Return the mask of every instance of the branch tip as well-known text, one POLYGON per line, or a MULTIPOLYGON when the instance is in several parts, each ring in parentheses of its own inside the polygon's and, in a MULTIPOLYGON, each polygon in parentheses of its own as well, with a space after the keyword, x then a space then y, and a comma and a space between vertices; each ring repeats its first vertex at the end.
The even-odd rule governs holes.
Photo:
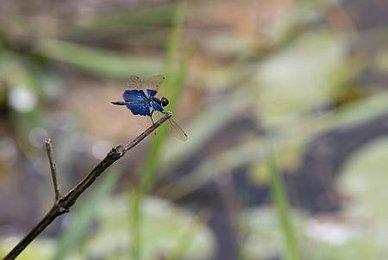
POLYGON ((54 189, 55 197, 55 201, 57 201, 60 197, 61 196, 57 179, 57 172, 55 164, 53 158, 53 152, 52 143, 50 138, 47 138, 45 141, 46 149, 48 157, 51 173, 52 180, 54 189))

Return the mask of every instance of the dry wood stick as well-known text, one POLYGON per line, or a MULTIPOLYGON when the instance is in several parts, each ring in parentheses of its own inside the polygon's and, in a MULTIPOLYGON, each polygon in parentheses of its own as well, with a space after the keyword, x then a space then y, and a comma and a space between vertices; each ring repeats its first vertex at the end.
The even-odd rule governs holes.
POLYGON ((51 142, 48 138, 45 143, 48 154, 54 188, 55 196, 56 199, 54 204, 47 214, 43 218, 8 254, 2 259, 7 260, 15 259, 37 236, 59 216, 69 211, 70 209, 75 203, 79 197, 88 187, 92 185, 99 176, 111 165, 120 158, 128 151, 133 148, 167 120, 171 118, 172 114, 167 112, 164 117, 159 120, 134 139, 123 146, 119 145, 111 149, 104 159, 82 180, 70 191, 68 193, 61 197, 59 190, 59 186, 57 182, 56 170, 54 162, 53 163, 51 142))

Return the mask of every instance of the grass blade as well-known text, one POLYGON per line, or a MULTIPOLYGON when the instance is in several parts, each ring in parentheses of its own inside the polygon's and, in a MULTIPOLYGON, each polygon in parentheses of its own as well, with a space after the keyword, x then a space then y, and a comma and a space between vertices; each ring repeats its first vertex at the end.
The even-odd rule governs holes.
POLYGON ((87 72, 100 76, 112 78, 118 78, 127 79, 128 75, 135 74, 140 76, 144 76, 150 71, 160 71, 162 65, 160 61, 156 60, 150 60, 150 58, 145 58, 130 56, 125 57, 120 53, 116 53, 112 51, 83 46, 78 44, 56 40, 41 40, 35 48, 35 52, 39 55, 51 59, 67 63, 80 68, 87 72))
POLYGON ((284 239, 285 253, 285 258, 289 260, 297 260, 301 259, 299 254, 298 245, 294 230, 292 224, 292 218, 289 209, 285 186, 282 177, 275 160, 274 156, 270 150, 269 154, 268 165, 270 176, 270 187, 272 199, 274 204, 277 209, 280 224, 284 239))
MULTIPOLYGON (((142 199, 147 192, 151 189, 154 184, 155 178, 155 173, 159 164, 161 148, 161 146, 165 139, 167 134, 165 128, 161 128, 156 136, 152 140, 149 149, 142 178, 140 190, 135 191, 130 194, 132 220, 131 227, 131 232, 133 239, 131 242, 131 253, 132 259, 141 259, 142 242, 141 239, 141 229, 142 225, 141 221, 142 217, 141 207, 142 199)), ((176 58, 184 18, 185 2, 182 1, 177 4, 175 14, 172 23, 172 30, 168 45, 165 71, 166 81, 162 88, 161 92, 170 99, 171 104, 169 109, 173 110, 173 106, 179 97, 187 69, 188 57, 176 64, 180 67, 175 67, 176 58)))

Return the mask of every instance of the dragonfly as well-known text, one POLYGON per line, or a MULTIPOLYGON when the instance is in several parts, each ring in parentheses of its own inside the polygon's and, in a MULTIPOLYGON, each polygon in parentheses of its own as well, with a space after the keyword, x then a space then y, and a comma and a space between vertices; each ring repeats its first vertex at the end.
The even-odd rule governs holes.
MULTIPOLYGON (((161 75, 155 75, 148 79, 149 80, 144 80, 137 76, 132 76, 129 78, 128 85, 129 89, 124 91, 122 95, 124 101, 115 101, 110 103, 120 106, 126 106, 130 110, 133 115, 149 116, 151 118, 152 124, 154 124, 153 115, 155 111, 165 114, 172 113, 164 110, 165 107, 169 104, 169 100, 165 97, 158 98, 156 95, 159 87, 162 83, 165 78, 161 75), (143 89, 147 89, 145 93, 143 89)), ((184 130, 170 117, 168 120, 173 134, 177 138, 184 141, 188 139, 188 136, 184 130)))

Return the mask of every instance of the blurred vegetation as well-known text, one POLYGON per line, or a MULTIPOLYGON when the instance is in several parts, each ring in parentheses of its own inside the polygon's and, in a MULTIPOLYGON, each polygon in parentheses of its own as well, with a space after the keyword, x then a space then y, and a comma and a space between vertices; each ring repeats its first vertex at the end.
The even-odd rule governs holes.
POLYGON ((186 142, 175 140, 164 127, 107 173, 70 215, 64 216, 24 251, 20 259, 87 259, 91 258, 126 259, 196 259, 271 259, 384 259, 388 257, 384 238, 388 228, 385 224, 386 211, 381 202, 388 195, 384 188, 386 167, 388 104, 387 5, 374 0, 365 5, 362 1, 280 1, 266 3, 252 0, 237 1, 125 2, 117 1, 107 2, 70 1, 66 3, 6 1, 0 5, 0 207, 0 252, 5 253, 41 218, 53 199, 43 141, 48 135, 52 138, 62 186, 67 190, 80 180, 114 144, 126 142, 150 124, 150 120, 130 115, 128 111, 110 105, 111 101, 120 99, 129 75, 138 75, 145 78, 157 74, 164 74, 166 79, 159 92, 170 99, 169 108, 190 136, 186 142))

